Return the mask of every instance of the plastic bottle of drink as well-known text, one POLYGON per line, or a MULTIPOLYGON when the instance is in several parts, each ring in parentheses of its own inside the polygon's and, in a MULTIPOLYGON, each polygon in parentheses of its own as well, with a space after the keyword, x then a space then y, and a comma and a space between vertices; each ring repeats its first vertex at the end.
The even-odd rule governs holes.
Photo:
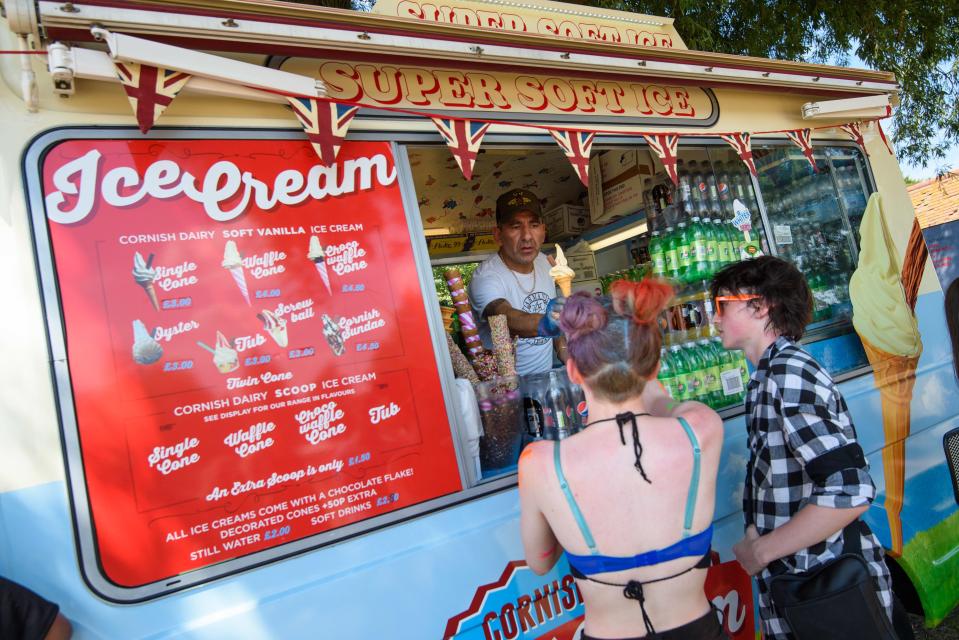
POLYGON ((704 161, 703 165, 696 168, 695 172, 691 172, 691 178, 695 195, 694 197, 698 198, 699 203, 705 203, 708 207, 708 186, 704 174, 706 169, 704 161))
POLYGON ((685 356, 681 345, 675 344, 669 349, 673 376, 676 388, 676 395, 674 399, 680 401, 684 401, 690 399, 689 390, 689 364, 685 356))
POLYGON ((751 375, 749 370, 748 361, 743 350, 737 350, 736 353, 737 367, 739 367, 741 376, 743 390, 739 398, 740 402, 744 401, 747 387, 749 383, 751 375))
POLYGON ((714 212, 721 212, 722 210, 720 203, 716 178, 715 173, 709 173, 705 175, 707 185, 710 210, 714 212))
POLYGON ((690 395, 690 399, 704 401, 705 386, 706 364, 695 342, 687 342, 682 349, 686 357, 689 368, 687 375, 689 381, 690 395))
POLYGON ((732 202, 735 196, 734 192, 734 188, 730 182, 731 178, 723 163, 717 163, 716 167, 717 179, 717 186, 720 203, 722 208, 720 212, 721 216, 732 216, 733 210, 732 202))
POLYGON ((667 275, 665 250, 660 231, 654 231, 651 235, 648 247, 649 254, 652 267, 652 272, 655 277, 664 277, 667 275))
POLYGON ((707 241, 707 255, 709 266, 707 278, 711 278, 723 264, 720 255, 720 245, 721 243, 718 228, 714 221, 708 218, 703 218, 702 222, 706 233, 707 241))
POLYGON ((717 218, 712 220, 714 232, 717 244, 718 254, 718 264, 720 267, 732 262, 732 242, 726 230, 725 225, 722 219, 717 218))
POLYGON ((687 282, 691 270, 692 260, 692 234, 688 225, 684 222, 680 222, 676 231, 674 244, 678 258, 678 280, 681 282, 687 282))
POLYGON ((720 357, 711 341, 707 339, 702 339, 698 343, 703 358, 706 366, 705 381, 707 404, 711 407, 716 408, 720 406, 723 398, 720 377, 721 370, 720 369, 721 362, 720 357))
POLYGON ((678 280, 679 274, 679 261, 677 247, 675 243, 676 231, 670 225, 666 230, 665 234, 662 240, 665 264, 665 275, 670 279, 678 280))
MULTIPOLYGON (((677 173, 679 183, 677 189, 677 199, 684 213, 691 210, 693 205, 692 190, 692 185, 689 172, 685 166, 682 159, 677 160, 677 173)), ((694 161, 689 164, 694 164, 694 161)))
POLYGON ((719 398, 720 406, 723 407, 739 402, 741 391, 741 380, 735 358, 732 352, 727 350, 722 346, 721 339, 717 337, 713 339, 719 359, 720 381, 719 398))
POLYGON ((663 347, 660 353, 660 367, 658 375, 658 379, 666 389, 670 396, 674 399, 678 399, 678 393, 674 370, 673 359, 667 348, 663 347))
POLYGON ((573 434, 572 408, 567 391, 567 381, 564 376, 552 371, 549 376, 548 402, 550 411, 553 417, 555 433, 551 434, 555 440, 561 440, 573 434))
POLYGON ((694 216, 689 227, 692 243, 692 254, 691 267, 690 271, 687 275, 687 282, 693 282, 701 280, 709 277, 710 266, 709 259, 709 247, 708 236, 702 220, 698 216, 694 216))
MULTIPOLYGON (((701 200, 698 185, 695 181, 695 177, 699 172, 698 164, 696 160, 691 160, 688 164, 685 183, 688 187, 689 193, 689 197, 684 210, 687 216, 691 212, 697 210, 701 200)), ((680 189, 685 190, 682 174, 680 177, 680 189)))

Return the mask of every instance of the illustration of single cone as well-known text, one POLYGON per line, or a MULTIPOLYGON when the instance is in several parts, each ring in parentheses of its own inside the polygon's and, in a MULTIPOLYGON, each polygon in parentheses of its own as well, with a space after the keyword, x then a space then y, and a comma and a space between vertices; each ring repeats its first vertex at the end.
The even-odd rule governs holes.
POLYGON ((147 295, 155 311, 159 311, 160 307, 154 285, 157 275, 156 269, 152 268, 152 263, 155 256, 151 253, 145 260, 139 252, 134 253, 134 267, 132 273, 136 283, 142 287, 147 295))
POLYGON ((911 414, 911 403, 916 379, 915 375, 919 356, 901 356, 880 350, 860 336, 861 340, 875 377, 875 384, 880 393, 885 441, 883 452, 883 466, 886 486, 885 495, 885 508, 889 524, 891 537, 890 553, 896 556, 901 555, 903 543, 901 516, 904 495, 905 441, 910 432, 911 414))

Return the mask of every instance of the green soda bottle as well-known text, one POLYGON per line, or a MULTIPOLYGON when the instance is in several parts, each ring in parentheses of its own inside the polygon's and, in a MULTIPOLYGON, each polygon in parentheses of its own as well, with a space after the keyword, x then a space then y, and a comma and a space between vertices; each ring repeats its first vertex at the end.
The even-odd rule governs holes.
POLYGON ((654 231, 651 235, 648 247, 653 275, 657 277, 666 277, 666 258, 660 231, 654 231))
POLYGON ((692 261, 690 273, 687 276, 687 282, 695 282, 709 277, 708 237, 702 221, 698 216, 694 216, 689 227, 692 243, 692 261))
POLYGON ((671 225, 666 231, 663 240, 665 267, 666 276, 674 280, 679 280, 679 260, 676 241, 677 234, 671 225))
POLYGON ((722 219, 717 218, 713 220, 714 227, 718 242, 719 250, 719 259, 720 267, 733 262, 733 244, 732 239, 727 230, 726 225, 722 219))
POLYGON ((700 353, 702 354, 706 364, 705 382, 707 403, 710 407, 715 408, 720 407, 723 400, 722 389, 720 379, 720 372, 721 358, 719 353, 717 353, 713 344, 709 339, 703 339, 698 342, 700 346, 700 353))
POLYGON ((680 222, 677 229, 676 236, 676 247, 679 260, 679 281, 684 283, 688 281, 693 264, 692 259, 693 240, 690 227, 684 222, 680 222))
POLYGON ((674 345, 669 349, 673 376, 675 382, 676 390, 675 400, 680 401, 684 401, 690 399, 689 374, 689 365, 680 345, 674 345))
POLYGON ((688 363, 689 369, 687 374, 689 382, 689 391, 690 399, 704 401, 706 365, 695 342, 689 342, 684 345, 683 350, 688 363))
POLYGON ((673 360, 668 350, 663 346, 660 353, 660 367, 658 375, 658 379, 666 389, 669 394, 673 399, 677 399, 678 395, 677 385, 674 370, 673 360))
POLYGON ((720 407, 725 407, 736 403, 740 400, 741 386, 741 377, 733 354, 722 346, 721 339, 717 337, 714 341, 716 345, 720 361, 719 367, 720 373, 720 395, 721 393, 720 407))
POLYGON ((702 222, 706 234, 707 240, 708 273, 704 275, 704 279, 711 278, 722 265, 720 258, 720 240, 717 231, 716 225, 708 218, 704 218, 702 222))
POLYGON ((743 390, 739 398, 740 402, 745 401, 746 389, 748 386, 751 376, 748 365, 748 361, 743 350, 736 350, 737 361, 737 365, 740 369, 743 390))

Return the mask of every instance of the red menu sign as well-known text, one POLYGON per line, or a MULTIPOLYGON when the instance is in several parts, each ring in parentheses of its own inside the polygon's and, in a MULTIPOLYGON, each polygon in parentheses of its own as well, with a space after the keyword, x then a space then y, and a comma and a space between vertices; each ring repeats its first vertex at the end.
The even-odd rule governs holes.
POLYGON ((344 145, 335 166, 323 168, 305 140, 83 140, 60 143, 45 156, 43 170, 45 206, 62 303, 68 361, 91 518, 100 564, 107 579, 122 586, 137 586, 346 525, 459 490, 461 485, 392 154, 388 143, 358 142, 344 145))

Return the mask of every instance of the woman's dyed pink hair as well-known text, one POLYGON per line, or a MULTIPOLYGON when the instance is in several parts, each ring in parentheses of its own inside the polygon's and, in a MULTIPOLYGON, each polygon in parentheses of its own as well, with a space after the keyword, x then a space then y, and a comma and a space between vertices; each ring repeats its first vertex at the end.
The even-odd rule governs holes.
POLYGON ((660 312, 667 306, 673 295, 672 287, 662 280, 648 278, 639 282, 617 281, 613 283, 610 296, 599 298, 580 292, 569 297, 560 316, 559 325, 567 338, 569 355, 593 393, 612 402, 622 402, 642 392, 646 382, 658 366, 662 338, 657 321, 660 312))

